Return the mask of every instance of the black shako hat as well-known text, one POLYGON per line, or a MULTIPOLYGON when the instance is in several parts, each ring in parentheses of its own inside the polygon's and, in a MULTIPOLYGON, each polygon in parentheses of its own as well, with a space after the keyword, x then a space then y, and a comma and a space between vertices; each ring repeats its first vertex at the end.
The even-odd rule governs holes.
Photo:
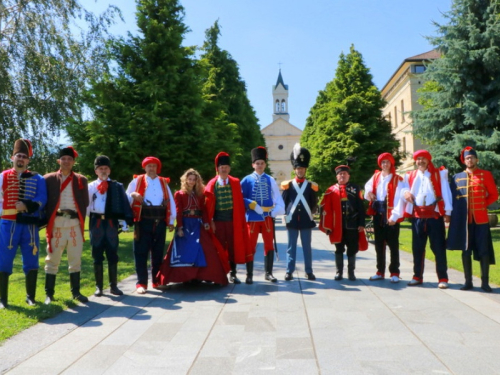
POLYGON ((293 148, 293 150, 290 156, 291 163, 294 168, 301 167, 308 168, 311 156, 309 151, 305 148, 301 147, 299 143, 296 143, 293 148))
POLYGON ((258 160, 262 160, 267 161, 267 151, 264 147, 260 146, 259 147, 252 149, 251 152, 252 163, 253 163, 258 160))
POLYGON ((108 166, 110 169, 111 165, 109 157, 105 156, 106 155, 101 155, 96 158, 94 162, 94 168, 95 170, 100 167, 103 166, 108 166))

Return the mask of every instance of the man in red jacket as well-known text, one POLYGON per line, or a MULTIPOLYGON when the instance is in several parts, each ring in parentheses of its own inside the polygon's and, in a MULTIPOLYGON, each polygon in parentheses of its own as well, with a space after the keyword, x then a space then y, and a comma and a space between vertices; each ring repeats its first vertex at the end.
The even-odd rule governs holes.
POLYGON ((462 250, 462 260, 464 268, 465 284, 460 290, 469 290, 473 288, 472 279, 472 263, 471 256, 480 261, 482 289, 487 292, 493 291, 489 285, 489 264, 495 264, 495 260, 487 210, 488 206, 498 200, 498 192, 491 172, 478 168, 478 159, 476 151, 471 147, 466 147, 461 153, 461 162, 466 165, 466 170, 453 176, 450 186, 453 200, 453 208, 448 235, 447 248, 451 250, 462 250))
POLYGON ((249 235, 245 215, 245 209, 240 180, 229 175, 231 169, 229 153, 221 152, 215 157, 215 165, 218 175, 209 181, 205 189, 206 203, 208 218, 212 230, 223 247, 227 251, 231 269, 230 274, 230 281, 237 285, 242 282, 236 277, 237 271, 236 264, 245 264, 253 260, 253 250, 249 245, 249 235))

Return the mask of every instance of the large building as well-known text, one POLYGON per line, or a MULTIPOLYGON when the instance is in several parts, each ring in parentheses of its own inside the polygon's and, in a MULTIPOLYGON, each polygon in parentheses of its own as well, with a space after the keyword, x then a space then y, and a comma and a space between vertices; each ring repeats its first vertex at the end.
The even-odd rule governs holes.
POLYGON ((427 148, 418 139, 414 138, 412 131, 413 125, 409 112, 420 108, 420 104, 417 102, 418 98, 417 90, 422 86, 423 82, 421 75, 426 69, 425 64, 430 61, 440 57, 440 53, 434 50, 405 59, 383 88, 381 92, 387 104, 383 110, 383 115, 392 123, 392 131, 400 143, 400 150, 406 153, 407 157, 403 160, 401 165, 398 170, 399 173, 414 169, 412 155, 414 151, 427 148))
POLYGON ((293 125, 289 122, 288 91, 288 85, 285 86, 280 69, 276 84, 272 86, 273 114, 273 122, 261 130, 265 139, 268 151, 268 164, 272 174, 279 186, 282 181, 292 178, 293 168, 290 161, 290 157, 294 144, 300 141, 302 130, 293 125))

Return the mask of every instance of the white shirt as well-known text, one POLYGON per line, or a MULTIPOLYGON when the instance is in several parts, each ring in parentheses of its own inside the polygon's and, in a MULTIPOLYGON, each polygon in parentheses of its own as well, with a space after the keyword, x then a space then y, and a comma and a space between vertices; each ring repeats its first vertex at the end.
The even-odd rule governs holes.
MULTIPOLYGON (((98 179, 88 184, 89 201, 89 205, 87 209, 87 215, 91 213, 105 214, 105 208, 107 193, 102 194, 98 191, 98 187, 103 180, 98 179)), ((109 177, 106 181, 110 181, 109 177)))
MULTIPOLYGON (((417 170, 416 176, 411 187, 409 184, 409 173, 405 175, 404 180, 400 183, 401 187, 400 198, 393 211, 391 218, 396 220, 404 216, 404 212, 413 215, 413 204, 406 202, 404 198, 405 193, 409 191, 415 198, 415 203, 419 206, 427 206, 435 203, 436 197, 434 189, 430 178, 431 176, 428 170, 424 172, 417 170)), ((452 207, 452 199, 450 187, 448 181, 448 170, 440 170, 441 190, 442 198, 444 202, 445 215, 451 215, 452 207)), ((439 212, 439 208, 436 204, 436 212, 439 212)))
MULTIPOLYGON (((144 201, 146 205, 160 206, 163 202, 163 191, 160 180, 158 176, 153 179, 146 175, 145 178, 146 186, 144 196, 144 201)), ((168 185, 167 187, 170 204, 170 225, 174 224, 176 217, 176 207, 173 195, 168 185)), ((126 193, 129 198, 129 202, 132 204, 133 199, 131 196, 132 193, 136 191, 137 183, 137 177, 130 182, 127 188, 126 193)))

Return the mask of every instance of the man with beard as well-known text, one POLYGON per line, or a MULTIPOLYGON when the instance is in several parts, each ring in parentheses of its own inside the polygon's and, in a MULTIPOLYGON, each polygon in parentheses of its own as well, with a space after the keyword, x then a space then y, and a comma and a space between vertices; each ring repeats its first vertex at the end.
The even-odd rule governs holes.
POLYGON ((453 176, 451 184, 451 191, 453 199, 453 208, 448 235, 447 248, 451 250, 462 250, 462 260, 464 269, 465 283, 461 290, 469 290, 473 288, 472 277, 472 264, 471 255, 480 262, 481 274, 481 288, 487 292, 492 292, 489 282, 489 264, 495 264, 495 260, 491 235, 488 218, 487 207, 498 199, 498 192, 491 172, 478 168, 479 161, 476 151, 471 147, 465 147, 461 153, 461 162, 466 166, 466 170, 453 176))
POLYGON ((45 182, 42 176, 28 170, 28 164, 33 154, 31 142, 26 139, 18 139, 15 143, 12 158, 14 168, 1 172, 0 177, 0 197, 2 208, 0 226, 0 309, 8 308, 8 282, 13 270, 13 263, 18 247, 21 248, 23 267, 26 279, 26 303, 34 306, 39 265, 39 223, 42 210, 46 203, 47 197, 45 182))

